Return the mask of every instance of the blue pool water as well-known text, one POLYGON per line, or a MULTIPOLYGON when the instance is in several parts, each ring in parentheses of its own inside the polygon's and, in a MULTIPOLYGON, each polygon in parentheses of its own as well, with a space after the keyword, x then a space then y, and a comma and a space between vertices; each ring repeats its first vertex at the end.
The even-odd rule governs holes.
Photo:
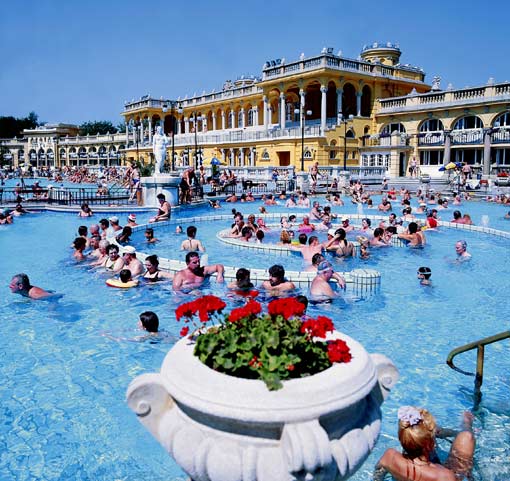
MULTIPOLYGON (((174 310, 182 298, 175 295, 167 284, 123 291, 105 287, 103 275, 72 263, 70 244, 79 225, 85 222, 72 213, 48 213, 24 216, 11 226, 0 226, 0 306, 2 351, 0 401, 2 413, 0 479, 157 480, 185 479, 182 472, 140 424, 124 402, 128 382, 141 373, 158 371, 165 354, 178 336, 180 325, 175 321, 174 310), (7 286, 13 273, 27 272, 34 284, 65 294, 59 302, 32 302, 9 293, 7 286), (137 328, 138 314, 146 309, 158 313, 164 333, 157 341, 143 340, 137 328)), ((507 300, 510 288, 508 239, 442 228, 439 232, 427 233, 429 245, 421 251, 395 247, 374 252, 368 261, 353 260, 346 263, 345 270, 365 265, 382 272, 381 293, 366 299, 310 308, 310 314, 324 313, 334 319, 336 327, 361 342, 369 352, 384 352, 400 369, 401 379, 383 407, 382 433, 374 452, 352 480, 368 480, 374 465, 387 447, 397 447, 396 411, 401 403, 427 406, 445 427, 458 427, 461 412, 472 407, 473 379, 448 369, 444 360, 452 348, 508 329, 507 300), (465 238, 474 257, 469 264, 453 264, 455 240, 465 238), (423 264, 432 267, 433 288, 419 287, 415 270, 423 264)), ((477 439, 475 480, 496 481, 510 479, 510 395, 508 340, 487 347, 482 402, 474 423, 477 439)), ((288 270, 301 268, 299 256, 281 257, 271 254, 242 253, 215 240, 216 231, 229 227, 230 221, 208 221, 196 225, 212 262, 256 268, 282 263, 288 270)), ((486 214, 490 227, 510 230, 510 221, 503 219, 507 207, 474 202, 461 206, 459 210, 469 212, 477 225, 486 214)), ((177 250, 184 236, 175 234, 173 225, 159 229, 155 235, 163 241, 149 250, 164 257, 184 258, 177 250)), ((232 206, 218 211, 205 208, 182 211, 176 214, 185 229, 188 216, 228 214, 232 206)), ((455 363, 467 370, 475 370, 475 353, 458 356, 455 363)), ((336 213, 357 213, 357 206, 333 207, 336 213)), ((247 214, 259 206, 237 203, 236 207, 247 214)), ((219 294, 225 293, 213 280, 209 290, 219 294)), ((144 246, 140 233, 132 239, 139 249, 144 246)), ((136 214, 140 223, 149 219, 151 212, 136 214)), ((441 213, 443 220, 450 220, 452 209, 441 213)), ((277 205, 269 212, 291 212, 277 205)), ((104 214, 98 214, 84 223, 96 222, 104 214)), ((122 222, 128 214, 118 214, 122 222)))

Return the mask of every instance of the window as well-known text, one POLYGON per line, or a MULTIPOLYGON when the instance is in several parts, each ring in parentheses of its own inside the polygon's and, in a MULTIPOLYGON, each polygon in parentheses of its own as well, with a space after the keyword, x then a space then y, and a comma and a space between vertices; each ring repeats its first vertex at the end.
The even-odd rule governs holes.
POLYGON ((312 160, 311 159, 313 158, 312 153, 308 148, 306 148, 304 154, 304 159, 312 160))
POLYGON ((262 160, 266 160, 266 161, 270 160, 270 157, 268 152, 265 148, 264 150, 261 157, 262 160))
POLYGON ((401 133, 405 133, 406 131, 405 127, 400 123, 392 123, 387 125, 382 129, 381 134, 386 135, 390 135, 394 133, 394 132, 401 133))
POLYGON ((476 116, 469 116, 458 119, 453 128, 455 130, 474 129, 483 128, 483 122, 476 116))
POLYGON ((424 166, 433 165, 442 165, 444 157, 444 150, 435 150, 431 151, 420 151, 420 164, 424 166))
POLYGON ((419 131, 422 132, 431 132, 440 131, 444 130, 444 127, 442 121, 438 119, 429 119, 421 124, 419 131))

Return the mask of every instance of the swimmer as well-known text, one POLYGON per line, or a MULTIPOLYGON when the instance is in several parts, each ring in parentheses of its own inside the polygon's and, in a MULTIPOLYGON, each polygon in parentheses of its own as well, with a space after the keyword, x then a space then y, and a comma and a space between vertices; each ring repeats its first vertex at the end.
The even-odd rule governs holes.
POLYGON ((217 274, 216 279, 218 283, 224 283, 224 266, 221 264, 210 265, 201 267, 200 262, 200 257, 199 252, 187 252, 185 259, 186 266, 187 267, 177 272, 173 280, 173 288, 178 291, 184 288, 192 288, 201 286, 207 277, 208 277, 215 273, 217 274))
POLYGON ((177 234, 181 234, 183 233, 183 229, 182 226, 178 225, 177 225, 175 229, 175 233, 177 234))
POLYGON ((155 238, 154 235, 154 229, 152 228, 147 228, 144 235, 146 240, 146 242, 150 244, 159 242, 159 239, 155 238))
POLYGON ((243 268, 239 268, 236 273, 236 280, 231 282, 227 287, 233 290, 237 294, 244 297, 250 297, 254 298, 258 296, 259 292, 258 290, 254 289, 253 290, 254 286, 250 278, 250 270, 243 268))
POLYGON ((126 225, 130 227, 134 227, 138 225, 136 221, 136 214, 132 214, 134 213, 130 214, 129 214, 127 218, 127 223, 126 225))
POLYGON ((142 278, 147 282, 156 282, 164 280, 169 280, 173 279, 173 275, 170 273, 159 269, 159 260, 157 255, 150 255, 145 258, 145 266, 146 270, 142 278))
POLYGON ((22 295, 22 296, 37 300, 46 298, 54 296, 55 294, 51 292, 43 290, 44 289, 38 287, 30 285, 29 277, 23 273, 14 275, 10 283, 9 287, 12 293, 22 295))
POLYGON ((136 249, 132 246, 125 246, 123 249, 123 257, 125 264, 125 268, 130 270, 132 277, 135 278, 139 276, 144 272, 144 268, 143 264, 136 256, 136 249))
POLYGON ((458 262, 462 262, 467 261, 471 259, 471 254, 467 252, 467 242, 464 240, 458 240, 455 245, 455 249, 457 256, 457 260, 458 262))
POLYGON ((123 268, 125 264, 123 258, 119 254, 119 247, 114 244, 110 244, 107 250, 107 254, 108 254, 101 267, 103 267, 108 271, 115 272, 113 273, 120 272, 123 268))
POLYGON ((310 224, 310 219, 308 215, 304 215, 303 217, 303 221, 300 225, 299 223, 298 231, 300 232, 307 233, 311 232, 315 230, 315 226, 312 224, 310 224))
POLYGON ((417 272, 417 276, 420 281, 420 285, 426 286, 430 286, 431 284, 430 278, 432 273, 431 274, 431 269, 428 267, 419 267, 417 272))
POLYGON ((256 233, 256 243, 261 244, 263 243, 263 238, 264 240, 265 235, 263 230, 258 230, 256 233))
POLYGON ((398 234, 398 238, 408 242, 408 246, 415 247, 426 245, 426 241, 424 232, 418 229, 418 224, 415 222, 410 222, 407 229, 407 232, 398 234))
POLYGON ((111 287, 126 288, 136 287, 138 284, 138 280, 133 279, 131 271, 128 269, 122 269, 119 274, 119 279, 115 279, 111 278, 106 281, 106 284, 111 287))
POLYGON ((93 213, 88 204, 86 203, 82 203, 80 209, 80 210, 78 213, 78 217, 89 217, 93 215, 93 213))
MULTIPOLYGON (((338 296, 338 295, 333 289, 330 284, 330 280, 332 279, 334 272, 332 265, 328 261, 324 260, 318 265, 316 277, 313 280, 310 286, 310 294, 315 297, 327 298, 331 299, 338 296)), ((343 282, 339 283, 339 287, 345 287, 345 280, 342 279, 343 282)))
POLYGON ((145 311, 140 314, 139 319, 139 327, 144 330, 150 333, 150 334, 154 334, 158 333, 159 325, 159 320, 158 315, 151 311, 145 311))
POLYGON ((304 262, 311 265, 313 256, 318 253, 322 253, 323 249, 323 245, 319 241, 317 236, 313 235, 308 238, 308 246, 304 245, 299 249, 303 257, 304 262))
POLYGON ((157 215, 149 220, 150 223, 164 221, 169 220, 171 216, 171 208, 170 204, 166 200, 165 195, 160 193, 156 196, 160 205, 157 215))
POLYGON ((188 239, 183 241, 181 245, 180 249, 186 251, 196 251, 205 252, 205 249, 202 244, 200 240, 195 239, 197 231, 197 227, 193 226, 188 226, 186 233, 187 233, 188 239))
POLYGON ((268 295, 273 296, 278 296, 283 294, 288 291, 295 289, 295 286, 293 282, 289 281, 285 278, 285 271, 283 266, 277 264, 269 267, 269 279, 263 282, 262 287, 267 291, 268 295))
POLYGON ((465 413, 463 419, 463 430, 457 434, 451 446, 450 452, 444 466, 439 463, 435 452, 436 438, 443 438, 455 435, 455 431, 439 428, 434 418, 426 409, 409 406, 404 406, 398 409, 398 437, 403 449, 402 453, 392 448, 388 449, 377 463, 373 477, 373 481, 382 481, 388 472, 396 479, 404 481, 426 480, 443 481, 453 481, 463 479, 471 479, 475 441, 472 431, 472 424, 473 416, 469 413, 465 413))
POLYGON ((81 237, 76 237, 73 243, 73 247, 75 250, 73 254, 73 256, 76 260, 80 262, 86 259, 85 254, 84 256, 84 251, 87 245, 87 242, 85 238, 81 237))
POLYGON ((359 247, 359 255, 360 259, 367 259, 370 257, 370 253, 368 248, 369 240, 367 237, 363 236, 357 236, 356 239, 358 242, 360 246, 359 247))

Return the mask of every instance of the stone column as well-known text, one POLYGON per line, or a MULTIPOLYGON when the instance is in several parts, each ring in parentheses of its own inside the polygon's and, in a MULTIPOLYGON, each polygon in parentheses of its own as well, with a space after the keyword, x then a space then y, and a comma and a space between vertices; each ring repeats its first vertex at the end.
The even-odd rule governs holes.
POLYGON ((239 153, 239 165, 244 167, 245 166, 244 157, 244 148, 240 148, 239 153))
POLYGON ((181 130, 181 119, 179 118, 177 118, 177 134, 181 134, 182 133, 181 130))
POLYGON ((187 135, 190 131, 190 126, 189 119, 188 117, 184 117, 185 128, 185 132, 187 135))
POLYGON ((144 143, 144 127, 143 118, 142 121, 140 123, 140 142, 142 146, 144 143))
POLYGON ((483 162, 483 175, 490 175, 491 150, 491 129, 484 129, 484 139, 483 162))
POLYGON ((225 110, 222 110, 221 112, 222 126, 222 130, 226 130, 226 119, 225 110))
POLYGON ((343 89, 337 89, 337 125, 340 125, 341 123, 343 113, 342 112, 343 107, 342 104, 343 89))
POLYGON ((361 100, 362 94, 363 93, 359 92, 356 94, 357 102, 357 115, 358 117, 361 116, 361 100))
POLYGON ((258 106, 254 106, 253 109, 253 126, 257 126, 259 125, 258 110, 258 106))
MULTIPOLYGON (((149 123, 149 142, 151 145, 152 141, 152 117, 150 117, 148 121, 149 123)), ((164 119, 162 119, 162 127, 164 130, 164 119)))
POLYGON ((225 164, 226 160, 226 155, 225 150, 223 147, 221 150, 220 148, 222 159, 222 163, 225 164))
POLYGON ((234 166, 235 164, 235 151, 232 147, 232 149, 230 149, 230 166, 234 166))
POLYGON ((239 126, 240 128, 244 128, 246 126, 245 117, 245 112, 244 108, 241 108, 239 115, 239 126))
POLYGON ((252 168, 255 164, 255 147, 250 147, 250 166, 252 166, 252 168))
POLYGON ((327 100, 326 94, 327 92, 327 87, 322 85, 320 89, 321 93, 321 131, 323 135, 324 133, 326 128, 327 100))
POLYGON ((444 155, 443 164, 446 165, 450 162, 451 146, 451 141, 450 132, 452 131, 448 131, 444 131, 445 136, 444 147, 444 155))
POLYGON ((217 130, 216 119, 216 114, 217 113, 213 112, 212 117, 212 129, 213 131, 217 130))
POLYGON ((300 126, 301 130, 303 128, 304 118, 306 114, 305 111, 305 91, 301 88, 299 92, 300 98, 300 126))
POLYGON ((286 122, 285 99, 285 94, 282 92, 280 95, 280 128, 284 130, 286 122))
POLYGON ((267 131, 269 122, 268 121, 269 110, 268 99, 266 95, 264 95, 263 98, 263 119, 265 131, 266 129, 267 131))

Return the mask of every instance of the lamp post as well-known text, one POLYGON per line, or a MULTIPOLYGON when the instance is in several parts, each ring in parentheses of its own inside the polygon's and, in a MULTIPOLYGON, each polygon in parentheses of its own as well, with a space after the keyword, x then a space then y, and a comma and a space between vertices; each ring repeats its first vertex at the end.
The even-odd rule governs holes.
POLYGON ((203 120, 203 116, 197 116, 195 112, 193 118, 194 129, 195 141, 195 155, 194 153, 195 160, 195 164, 194 169, 198 169, 199 165, 198 164, 198 143, 197 138, 198 122, 203 120))
POLYGON ((347 169, 347 145, 346 138, 347 128, 347 124, 352 121, 354 117, 353 115, 349 115, 348 119, 342 115, 340 115, 340 119, 339 123, 344 125, 344 171, 348 170, 347 169))
POLYGON ((306 111, 302 108, 298 109, 295 109, 294 112, 296 115, 300 115, 301 125, 301 171, 305 172, 304 171, 304 138, 305 124, 306 116, 310 116, 313 112, 310 110, 306 110, 306 111))
MULTIPOLYGON (((181 104, 174 101, 170 101, 171 108, 172 124, 172 152, 171 154, 172 158, 171 165, 172 171, 175 171, 175 141, 176 127, 175 108, 178 104, 177 111, 181 115, 183 111, 181 104)), ((166 113, 168 109, 168 106, 165 102, 162 106, 163 113, 166 113)), ((164 123, 164 118, 163 121, 164 123)))

